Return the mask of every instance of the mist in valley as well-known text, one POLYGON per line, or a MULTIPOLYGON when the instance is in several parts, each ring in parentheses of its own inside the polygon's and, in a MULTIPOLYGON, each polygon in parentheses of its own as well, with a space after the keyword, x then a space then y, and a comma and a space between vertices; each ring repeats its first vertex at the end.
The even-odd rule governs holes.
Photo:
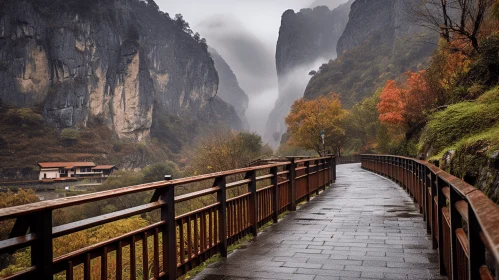
MULTIPOLYGON (((194 32, 199 32, 201 36, 207 39, 208 45, 216 50, 229 65, 237 77, 240 86, 249 97, 249 104, 246 114, 251 130, 263 136, 265 132, 269 115, 278 101, 279 89, 275 59, 276 46, 283 12, 289 9, 297 11, 320 4, 333 8, 347 0, 337 0, 305 1, 301 0, 247 1, 230 1, 226 0, 204 1, 191 0, 177 1, 158 0, 157 3, 162 11, 166 11, 173 17, 176 13, 181 13, 190 25, 194 32)), ((283 98, 295 100, 303 96, 303 92, 310 77, 308 73, 330 59, 328 58, 321 61, 317 61, 294 70, 281 81, 281 85, 286 84, 290 91, 289 95, 283 98)), ((271 139, 264 139, 265 142, 271 142, 271 139)))

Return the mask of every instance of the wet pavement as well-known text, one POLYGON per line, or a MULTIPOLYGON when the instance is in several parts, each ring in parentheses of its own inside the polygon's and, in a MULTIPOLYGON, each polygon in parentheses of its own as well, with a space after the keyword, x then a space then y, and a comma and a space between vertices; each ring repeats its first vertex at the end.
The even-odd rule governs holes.
POLYGON ((336 183, 320 195, 263 232, 245 247, 230 254, 226 260, 211 265, 194 279, 199 280, 276 279, 311 279, 315 280, 356 279, 447 279, 439 277, 437 252, 431 249, 431 243, 424 227, 425 223, 408 194, 396 184, 382 177, 361 169, 359 164, 338 165, 336 183))

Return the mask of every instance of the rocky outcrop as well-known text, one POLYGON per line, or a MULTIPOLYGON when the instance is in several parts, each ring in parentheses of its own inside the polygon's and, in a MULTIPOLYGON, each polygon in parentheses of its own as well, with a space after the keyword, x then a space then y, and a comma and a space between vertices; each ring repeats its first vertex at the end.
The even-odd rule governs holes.
POLYGON ((408 14, 410 11, 410 2, 402 0, 380 0, 376 1, 362 0, 356 0, 351 6, 350 18, 344 32, 338 41, 337 48, 338 55, 347 50, 352 49, 369 40, 371 45, 388 46, 392 46, 394 42, 395 38, 400 38, 421 31, 421 27, 412 20, 408 14))
POLYGON ((239 85, 238 79, 230 67, 220 54, 214 49, 210 47, 209 51, 214 61, 216 70, 217 70, 219 77, 219 86, 217 96, 221 98, 224 101, 233 106, 240 120, 242 121, 244 129, 249 130, 249 125, 245 113, 248 108, 249 98, 239 85))
POLYGON ((156 117, 167 114, 198 119, 213 115, 215 119, 202 119, 205 123, 229 119, 234 120, 230 125, 239 130, 243 126, 232 108, 220 100, 213 101, 217 91, 219 79, 212 60, 204 46, 196 41, 164 13, 160 12, 153 0, 127 0, 51 1, 5 0, 0 15, 0 102, 19 107, 33 107, 42 108, 45 121, 59 128, 85 126, 90 118, 99 118, 124 139, 140 140, 149 137, 156 117))
POLYGON ((416 22, 410 14, 417 1, 394 0, 381 0, 377 1, 363 0, 357 0, 352 3, 348 23, 337 44, 338 59, 322 65, 313 76, 305 90, 305 98, 312 99, 334 92, 340 94, 344 106, 349 107, 374 93, 376 89, 383 86, 390 79, 395 79, 405 72, 421 70, 425 67, 438 42, 438 34, 429 31, 416 22))
POLYGON ((265 141, 274 146, 279 144, 281 136, 286 130, 284 119, 294 101, 301 98, 310 77, 308 73, 322 63, 332 59, 336 58, 336 45, 348 21, 349 8, 353 0, 331 11, 327 6, 320 6, 313 9, 304 9, 296 13, 292 10, 287 10, 282 16, 276 52, 276 65, 278 77, 279 95, 274 108, 269 117, 266 128, 265 141))

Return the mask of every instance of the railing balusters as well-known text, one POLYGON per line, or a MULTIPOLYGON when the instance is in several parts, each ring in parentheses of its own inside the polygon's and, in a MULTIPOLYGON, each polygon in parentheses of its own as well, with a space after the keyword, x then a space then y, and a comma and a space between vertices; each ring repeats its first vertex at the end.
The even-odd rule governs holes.
POLYGON ((219 236, 218 238, 220 241, 218 250, 222 257, 227 257, 227 249, 228 245, 227 240, 227 210, 226 199, 227 201, 226 192, 226 176, 216 177, 214 185, 219 187, 219 190, 217 192, 217 200, 219 204, 218 209, 218 230, 219 236))
POLYGON ((148 236, 147 232, 145 232, 143 233, 142 248, 143 268, 142 267, 143 273, 143 279, 149 279, 149 268, 148 249, 148 236))
POLYGON ((116 278, 117 280, 121 280, 122 278, 122 270, 123 272, 122 263, 122 242, 121 240, 117 242, 116 257, 116 278))
POLYGON ((159 232, 158 228, 155 228, 154 232, 153 241, 154 250, 153 269, 153 274, 155 279, 159 278, 159 270, 160 272, 159 265, 159 239, 158 234, 159 236, 159 232))
POLYGON ((52 247, 53 242, 52 237, 52 210, 46 210, 41 212, 34 216, 35 219, 33 229, 32 227, 31 232, 35 233, 37 237, 36 243, 32 246, 31 255, 32 265, 38 268, 37 271, 37 275, 38 279, 53 279, 52 272, 53 260, 53 251, 52 247))
POLYGON ((249 200, 249 213, 251 228, 250 226, 250 231, 253 236, 257 236, 258 220, 258 208, 256 186, 256 173, 255 171, 251 171, 246 173, 245 179, 249 179, 251 180, 248 184, 248 192, 250 193, 249 200))
POLYGON ((458 271, 458 257, 457 248, 459 241, 457 240, 456 231, 458 228, 462 228, 462 219, 459 213, 454 205, 461 199, 457 193, 453 188, 450 188, 449 208, 450 210, 450 226, 451 232, 450 230, 451 259, 451 263, 452 275, 454 279, 458 279, 459 274, 458 271))
POLYGON ((132 236, 130 242, 130 278, 131 280, 135 280, 136 278, 136 251, 135 236, 132 236))

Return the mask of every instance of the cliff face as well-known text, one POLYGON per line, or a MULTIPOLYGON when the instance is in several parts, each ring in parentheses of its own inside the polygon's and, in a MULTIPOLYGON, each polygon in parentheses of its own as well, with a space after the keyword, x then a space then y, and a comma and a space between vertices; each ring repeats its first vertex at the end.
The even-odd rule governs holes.
POLYGON ((281 136, 286 130, 284 119, 289 112, 291 106, 296 99, 301 98, 309 78, 308 73, 320 63, 336 58, 336 44, 346 26, 351 2, 349 2, 331 11, 328 7, 322 6, 311 9, 303 9, 297 13, 292 10, 287 10, 282 17, 276 52, 276 65, 278 77, 279 93, 278 99, 267 123, 265 138, 267 142, 274 146, 279 144, 281 136))
POLYGON ((224 101, 233 106, 237 114, 243 125, 243 129, 249 130, 249 125, 245 113, 248 108, 249 98, 239 85, 238 79, 228 64, 216 50, 210 47, 209 51, 214 61, 216 69, 218 73, 220 81, 217 96, 219 97, 224 101))
POLYGON ((362 44, 367 40, 373 45, 383 45, 392 46, 394 42, 395 38, 400 38, 409 34, 413 34, 422 31, 421 27, 410 20, 409 11, 410 2, 402 0, 380 0, 376 1, 362 0, 356 0, 352 5, 348 23, 340 39, 338 40, 337 49, 338 54, 342 54, 344 51, 352 49, 362 44))
POLYGON ((305 98, 312 99, 335 91, 341 95, 343 103, 348 107, 368 96, 372 95, 378 88, 383 86, 387 80, 396 78, 408 70, 416 71, 423 69, 434 50, 438 38, 416 23, 410 20, 411 5, 418 1, 392 0, 381 0, 377 1, 363 0, 357 0, 352 4, 348 23, 337 44, 338 59, 322 65, 307 85, 305 92, 305 98))
POLYGON ((99 118, 116 132, 120 138, 138 140, 148 137, 154 130, 156 117, 168 114, 198 119, 209 116, 208 122, 229 119, 236 119, 231 125, 239 130, 242 124, 235 114, 234 109, 214 97, 218 87, 218 77, 213 61, 203 47, 182 30, 165 14, 159 11, 153 0, 116 0, 112 1, 94 0, 86 1, 8 0, 3 2, 0 16, 0 102, 13 106, 42 108, 45 121, 59 128, 85 126, 90 118, 99 118))

